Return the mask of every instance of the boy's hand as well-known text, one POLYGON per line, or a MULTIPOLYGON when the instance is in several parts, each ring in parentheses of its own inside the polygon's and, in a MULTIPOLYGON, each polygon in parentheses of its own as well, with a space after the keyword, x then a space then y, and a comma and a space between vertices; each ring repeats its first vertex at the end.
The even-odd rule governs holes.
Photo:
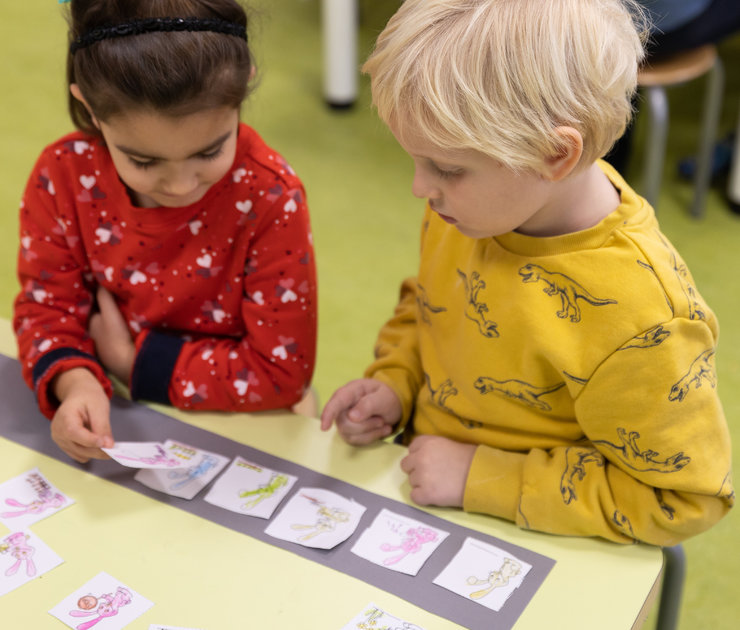
POLYGON ((401 462, 401 469, 407 474, 411 488, 410 497, 416 504, 457 507, 462 507, 467 476, 477 447, 476 445, 463 443, 439 436, 421 435, 413 439, 408 450, 408 454, 401 462))
POLYGON ((111 433, 109 413, 110 409, 109 400, 102 386, 91 372, 84 368, 75 368, 58 375, 54 382, 54 390, 61 403, 51 422, 51 434, 53 439, 62 450, 75 460, 85 464, 90 458, 107 459, 108 455, 99 449, 103 447, 113 447, 114 441, 111 433))
POLYGON ((114 298, 108 291, 101 287, 97 292, 97 300, 99 311, 91 316, 89 323, 89 333, 95 344, 97 355, 103 365, 123 383, 128 384, 135 357, 135 345, 132 340, 130 332, 126 323, 118 308, 114 298))
POLYGON ((391 435, 394 425, 400 421, 402 410, 401 403, 393 390, 385 384, 373 379, 358 379, 347 384, 336 391, 326 405, 321 416, 321 429, 327 431, 335 421, 339 433, 346 442, 355 445, 364 445, 391 435))

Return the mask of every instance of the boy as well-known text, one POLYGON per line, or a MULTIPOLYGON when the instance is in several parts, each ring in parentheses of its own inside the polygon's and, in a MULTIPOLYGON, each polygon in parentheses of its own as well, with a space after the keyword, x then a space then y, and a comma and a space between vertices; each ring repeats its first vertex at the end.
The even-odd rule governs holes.
POLYGON ((382 33, 364 69, 371 77, 374 102, 380 115, 415 163, 412 193, 427 200, 418 277, 404 282, 395 315, 380 332, 375 359, 363 378, 338 389, 322 413, 322 430, 334 423, 350 444, 367 444, 402 429, 411 446, 400 467, 408 474, 412 500, 423 505, 455 506, 512 520, 522 527, 566 535, 598 536, 615 541, 672 545, 715 524, 733 505, 729 435, 717 392, 714 359, 718 329, 715 316, 700 297, 682 260, 659 229, 653 211, 601 157, 627 124, 642 50, 640 11, 631 0, 407 0, 382 33))

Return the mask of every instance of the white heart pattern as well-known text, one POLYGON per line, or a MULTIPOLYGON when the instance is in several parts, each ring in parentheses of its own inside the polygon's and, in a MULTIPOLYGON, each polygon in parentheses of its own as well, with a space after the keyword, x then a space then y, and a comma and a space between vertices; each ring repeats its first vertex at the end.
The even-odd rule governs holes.
POLYGON ((196 261, 199 266, 205 268, 210 268, 212 263, 212 258, 210 254, 205 254, 202 256, 197 258, 196 261))
POLYGON ((283 293, 281 297, 281 302, 285 304, 289 302, 296 301, 297 297, 296 293, 289 289, 286 289, 283 293))
POLYGON ((234 380, 233 384, 239 396, 243 396, 246 394, 248 387, 248 382, 244 380, 234 380))
POLYGON ((281 345, 280 346, 276 346, 272 351, 272 355, 281 359, 284 360, 287 358, 287 351, 285 347, 281 345))
POLYGON ((93 175, 88 176, 82 175, 79 180, 83 187, 87 190, 91 190, 95 186, 96 182, 96 177, 93 175))
POLYGON ((237 201, 235 205, 238 210, 244 214, 248 214, 251 210, 253 205, 252 200, 248 199, 243 201, 237 201))
POLYGON ((130 283, 133 285, 143 283, 147 281, 147 276, 138 270, 134 270, 129 279, 130 283))

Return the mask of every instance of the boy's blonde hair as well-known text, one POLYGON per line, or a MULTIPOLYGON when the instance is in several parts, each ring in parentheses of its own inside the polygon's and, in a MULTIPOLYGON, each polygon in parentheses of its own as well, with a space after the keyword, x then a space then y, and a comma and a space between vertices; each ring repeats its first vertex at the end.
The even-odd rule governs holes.
POLYGON ((470 149, 482 152, 513 169, 541 170, 543 158, 561 154, 563 139, 553 131, 559 126, 571 126, 583 136, 584 149, 579 168, 603 156, 623 133, 632 113, 631 99, 636 87, 638 65, 644 57, 643 46, 648 26, 644 12, 634 0, 406 0, 377 39, 375 49, 362 68, 371 78, 373 101, 383 121, 402 130, 408 125, 439 148, 451 150, 470 149))

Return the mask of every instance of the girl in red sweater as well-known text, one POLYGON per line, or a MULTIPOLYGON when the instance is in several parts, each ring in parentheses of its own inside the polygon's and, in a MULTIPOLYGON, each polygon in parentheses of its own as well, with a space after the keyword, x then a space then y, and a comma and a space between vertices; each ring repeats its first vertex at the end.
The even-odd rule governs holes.
POLYGON ((109 417, 110 373, 128 385, 133 398, 169 404, 182 409, 252 411, 288 407, 300 400, 310 383, 315 361, 316 329, 316 274, 304 187, 289 165, 240 119, 240 105, 247 95, 254 68, 247 42, 245 11, 235 0, 72 0, 70 7, 70 44, 67 65, 70 115, 78 130, 49 145, 42 153, 30 177, 20 209, 21 241, 18 268, 21 290, 15 302, 14 323, 24 377, 37 396, 42 412, 50 418, 53 439, 76 461, 107 457, 99 448, 114 445, 109 417))

